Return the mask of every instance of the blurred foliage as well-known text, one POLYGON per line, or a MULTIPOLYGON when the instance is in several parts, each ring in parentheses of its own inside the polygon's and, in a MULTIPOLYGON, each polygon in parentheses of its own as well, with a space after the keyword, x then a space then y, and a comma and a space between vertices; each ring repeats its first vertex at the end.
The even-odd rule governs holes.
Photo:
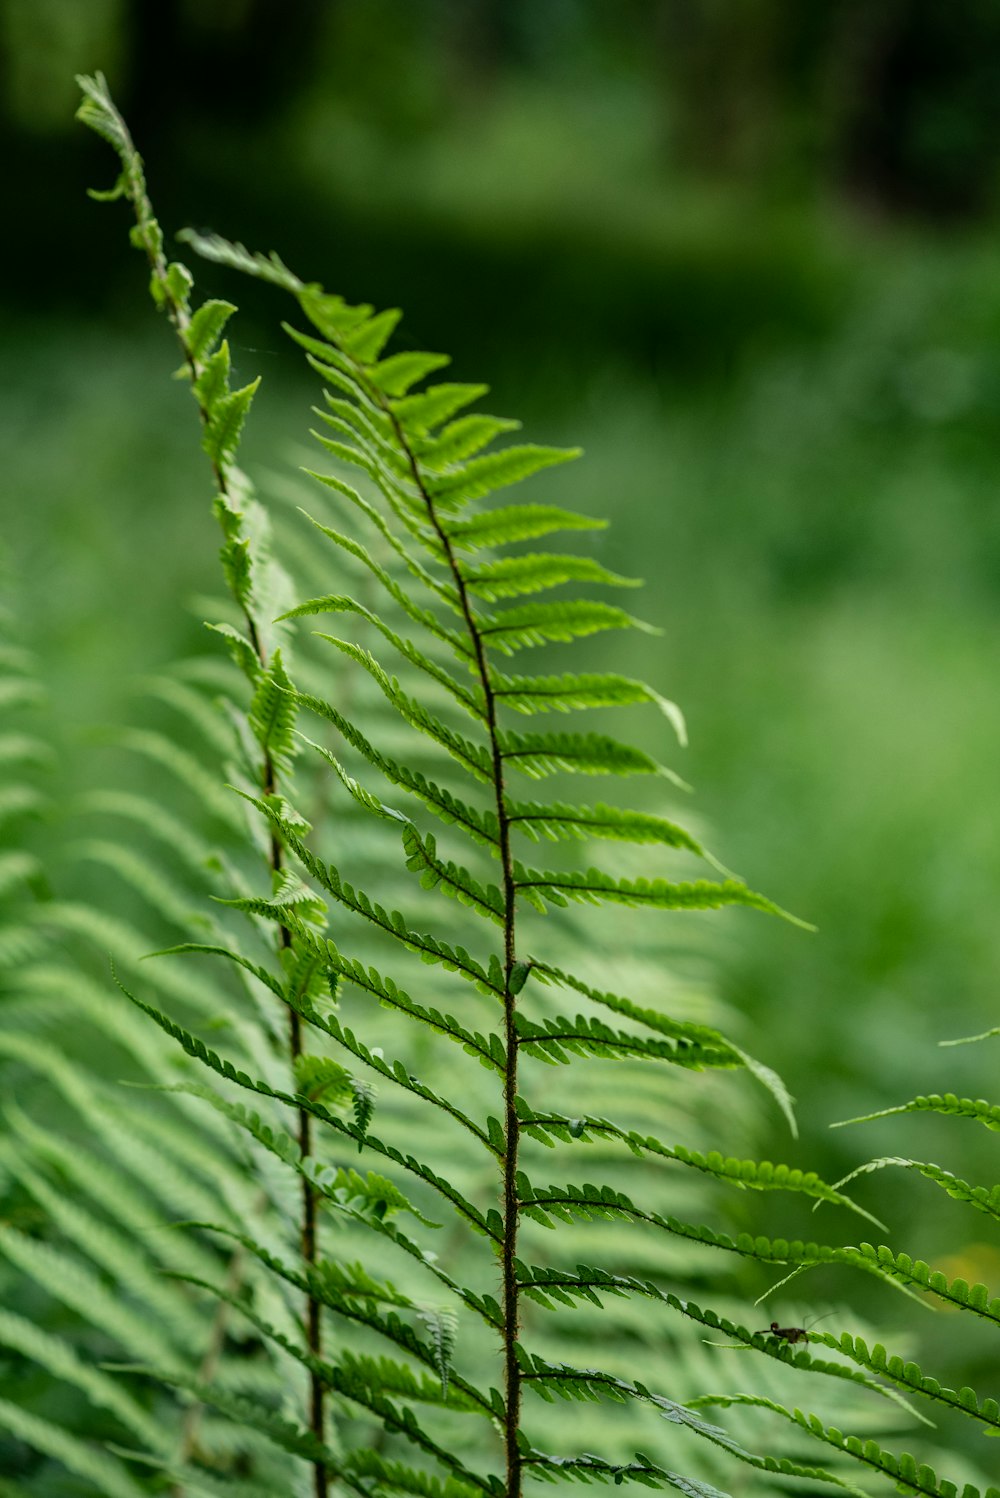
MULTIPOLYGON (((923 1085, 982 1092, 984 1061, 934 1044, 994 1021, 1000 942, 992 905, 1000 864, 991 816, 998 732, 995 645, 1000 588, 1000 517, 994 493, 1000 448, 1000 257, 995 244, 1000 9, 984 0, 671 1, 603 6, 564 0, 293 0, 276 12, 262 1, 8 0, 0 9, 0 129, 11 209, 0 286, 9 327, 0 356, 0 450, 17 571, 31 582, 28 621, 64 725, 127 714, 110 681, 188 651, 196 632, 178 597, 212 584, 214 543, 182 390, 164 395, 162 341, 132 327, 146 305, 113 215, 93 213, 82 184, 107 185, 104 151, 71 128, 74 70, 103 66, 145 146, 166 225, 205 221, 270 246, 352 294, 405 305, 414 340, 454 349, 457 376, 492 373, 497 409, 519 409, 541 442, 583 433, 589 460, 563 482, 583 507, 616 517, 608 565, 652 578, 645 608, 667 632, 643 668, 687 706, 694 739, 687 767, 703 812, 726 831, 725 861, 821 927, 818 937, 747 925, 718 955, 724 997, 748 1012, 801 1100, 801 1160, 832 1179, 896 1136, 825 1132, 830 1121, 901 1099, 923 1085), (112 639, 103 603, 112 590, 143 629, 112 639), (142 549, 158 565, 137 576, 130 559, 142 549)), ((952 1234, 951 1208, 885 1180, 870 1188, 906 1242, 928 1257, 952 1234)), ((266 377, 251 453, 265 464, 274 433, 308 425, 308 394, 268 397, 266 375, 290 357, 269 343, 241 356, 266 377)), ((970 1241, 969 1261, 996 1253, 970 1241)))

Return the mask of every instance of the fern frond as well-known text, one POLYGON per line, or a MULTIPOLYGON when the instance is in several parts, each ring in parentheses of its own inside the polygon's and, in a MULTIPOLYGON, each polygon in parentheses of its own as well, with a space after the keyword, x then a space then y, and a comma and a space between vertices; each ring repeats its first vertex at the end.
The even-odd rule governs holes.
POLYGON ((504 992, 502 984, 463 948, 451 946, 430 935, 411 930, 398 912, 387 912, 382 906, 372 903, 365 894, 346 882, 332 864, 325 864, 314 855, 272 801, 248 797, 279 829, 288 846, 322 888, 345 906, 429 962, 439 963, 447 969, 461 974, 484 992, 495 994, 504 992))
POLYGON ((95 1322, 134 1356, 153 1355, 167 1367, 177 1362, 177 1346, 162 1333, 147 1312, 133 1309, 125 1303, 116 1288, 109 1288, 105 1278, 75 1257, 38 1239, 30 1238, 7 1224, 0 1224, 0 1253, 49 1293, 69 1306, 89 1323, 95 1322))
POLYGON ((511 801, 508 821, 532 841, 577 839, 582 840, 597 839, 644 844, 657 844, 684 850, 701 857, 707 856, 698 841, 687 831, 672 821, 656 815, 628 810, 601 803, 582 805, 511 801))
MULTIPOLYGON (((203 1041, 156 1009, 123 988, 127 997, 148 1015, 189 1055, 223 1078, 245 1089, 297 1108, 320 1120, 334 1130, 403 1167, 442 1195, 469 1224, 487 1236, 495 1237, 495 1231, 488 1219, 451 1184, 413 1156, 406 1155, 368 1133, 362 1135, 356 1125, 339 1118, 323 1105, 300 1094, 293 1095, 272 1086, 261 1079, 254 1079, 205 1045, 203 1041)), ((321 1173, 311 1178, 323 1190, 321 1173)), ((208 1094, 209 1099, 217 1107, 224 1101, 208 1094)), ((421 1213, 409 1206, 419 1218, 421 1213)))
POLYGON ((414 441, 413 450, 420 462, 421 467, 437 473, 447 471, 453 465, 479 452, 490 444, 496 437, 520 429, 521 423, 515 420, 476 414, 453 420, 434 438, 414 441))
POLYGON ((401 688, 396 678, 389 676, 369 652, 351 643, 326 634, 320 634, 320 638, 326 640, 365 669, 403 720, 438 743, 474 778, 482 782, 490 781, 490 758, 486 748, 469 740, 452 729, 401 688))
POLYGON ((590 1055, 605 1059, 660 1060, 697 1070, 706 1067, 732 1067, 740 1064, 728 1048, 707 1046, 693 1040, 656 1040, 612 1029, 599 1020, 580 1014, 575 1017, 557 1020, 547 1019, 540 1024, 527 1018, 523 1012, 518 1014, 515 1028, 518 1044, 522 1052, 552 1064, 567 1064, 573 1055, 590 1055))
POLYGON ((383 1005, 403 1013, 458 1043, 468 1052, 477 1056, 484 1066, 500 1072, 504 1064, 505 1052, 501 1037, 495 1034, 486 1035, 468 1030, 453 1016, 422 1005, 373 967, 347 957, 338 950, 332 940, 327 939, 322 948, 322 959, 332 973, 376 998, 383 1005))
MULTIPOLYGON (((645 1385, 599 1371, 552 1363, 539 1357, 522 1353, 521 1358, 526 1387, 550 1400, 554 1397, 588 1400, 606 1398, 618 1402, 636 1400, 651 1404, 663 1418, 722 1449, 742 1462, 761 1470, 826 1482, 865 1497, 855 1484, 828 1471, 796 1462, 753 1454, 721 1428, 700 1419, 695 1411, 712 1403, 711 1397, 692 1400, 686 1407, 649 1390, 645 1385)), ((750 1400, 754 1396, 733 1396, 732 1403, 750 1400)), ((760 1400, 761 1404, 769 1408, 780 1408, 769 1401, 760 1400)))
POLYGON ((442 382, 425 391, 393 401, 390 406, 404 432, 412 436, 419 437, 455 416, 457 412, 480 399, 490 390, 485 384, 442 382))
MULTIPOLYGON (((442 625, 434 613, 416 602, 411 595, 371 554, 368 548, 342 532, 317 520, 305 511, 306 515, 317 529, 340 549, 362 564, 379 582, 388 594, 413 622, 427 629, 431 635, 447 644, 460 656, 467 654, 467 646, 461 636, 442 625)), ((460 612, 460 602, 454 589, 437 579, 407 553, 402 559, 409 562, 408 570, 453 611, 460 612)), ((287 617, 291 618, 317 613, 331 611, 325 598, 308 601, 289 611, 287 617)), ((382 532, 385 523, 371 507, 352 491, 353 501, 386 539, 393 534, 382 532)), ((313 477, 342 494, 342 486, 327 475, 309 473, 313 477)), ((344 603, 353 603, 357 601, 348 599, 344 603)))
POLYGON ((346 1458, 346 1465, 352 1474, 363 1481, 372 1483, 379 1492, 408 1494, 415 1498, 468 1498, 476 1491, 453 1476, 441 1478, 425 1471, 413 1468, 398 1460, 389 1459, 379 1452, 369 1449, 352 1451, 346 1458))
POLYGON ((546 468, 573 460, 581 455, 582 449, 562 449, 531 444, 523 444, 502 449, 457 465, 447 473, 429 480, 427 486, 436 506, 444 512, 454 512, 472 501, 519 482, 546 468))
POLYGON ((442 521, 442 529, 456 549, 473 551, 505 545, 524 540, 537 538, 557 530, 589 530, 606 528, 607 522, 551 505, 522 504, 503 508, 496 508, 459 519, 447 517, 442 521))
POLYGON ((889 1167, 896 1167, 913 1171, 937 1185, 954 1199, 972 1206, 995 1220, 1000 1220, 1000 1185, 990 1188, 974 1186, 935 1164, 901 1157, 882 1157, 858 1167, 841 1180, 837 1185, 843 1185, 863 1175, 889 1167))
POLYGON ((406 858, 406 868, 418 875, 421 885, 426 889, 439 888, 446 894, 498 924, 502 925, 504 920, 504 904, 502 892, 496 885, 484 886, 466 869, 438 856, 434 837, 430 833, 422 836, 412 822, 402 827, 402 837, 406 858))
MULTIPOLYGON (((499 834, 496 816, 486 811, 481 811, 424 776, 417 770, 382 753, 331 705, 301 692, 298 700, 318 713, 339 728, 349 743, 374 767, 380 770, 391 783, 414 794, 446 824, 460 826, 477 842, 499 852, 499 834)), ((344 772, 333 754, 322 746, 304 738, 335 770, 345 780, 344 772)))
POLYGON ((681 744, 686 744, 686 727, 679 707, 643 682, 617 673, 593 673, 535 677, 513 676, 496 672, 494 693, 505 705, 524 714, 571 711, 582 708, 615 707, 646 703, 656 705, 672 725, 681 744))
POLYGON ((388 396, 399 397, 405 395, 411 386, 437 370, 446 366, 451 362, 449 357, 441 354, 413 352, 408 351, 390 356, 382 360, 369 370, 369 379, 388 396))
MULTIPOLYGON (((384 1354, 376 1358, 343 1351, 335 1363, 316 1360, 259 1317, 251 1306, 220 1287, 193 1281, 216 1298, 230 1304, 257 1326, 261 1333, 308 1366, 316 1362, 322 1377, 335 1387, 337 1379, 368 1388, 372 1395, 382 1393, 468 1412, 493 1415, 489 1398, 457 1374, 451 1381, 452 1391, 441 1372, 443 1349, 450 1351, 446 1331, 426 1342, 393 1310, 379 1312, 369 1298, 360 1302, 340 1294, 334 1286, 336 1266, 322 1265, 301 1274, 248 1238, 243 1244, 276 1274, 303 1293, 313 1294, 347 1321, 354 1321, 380 1336, 437 1374, 433 1379, 384 1354)), ((407 1306, 425 1326, 429 1313, 408 1301, 407 1306)))
POLYGON ((273 654, 267 669, 259 674, 255 693, 250 705, 247 719, 249 727, 262 751, 276 767, 287 771, 297 751, 295 729, 296 705, 290 682, 278 648, 273 654))
MULTIPOLYGON (((255 1432, 285 1452, 313 1463, 320 1463, 335 1475, 340 1476, 340 1462, 335 1452, 311 1432, 284 1417, 271 1407, 245 1394, 234 1393, 220 1386, 167 1368, 137 1365, 129 1371, 148 1375, 223 1413, 240 1426, 255 1432)), ((243 1306, 242 1312, 250 1319, 251 1313, 243 1306)))
POLYGON ((614 606, 593 600, 569 600, 510 607, 486 617, 477 625, 486 646, 509 656, 519 649, 554 643, 565 643, 606 630, 619 629, 636 629, 648 634, 656 634, 655 629, 614 606))
POLYGON ((942 1386, 937 1379, 925 1374, 917 1363, 888 1353, 882 1344, 876 1343, 870 1349, 863 1338, 845 1333, 838 1337, 828 1333, 810 1332, 812 1341, 821 1342, 851 1359, 860 1366, 895 1384, 898 1388, 922 1395, 932 1402, 964 1414, 986 1426, 990 1432, 1000 1433, 1000 1406, 995 1399, 987 1397, 980 1398, 972 1388, 965 1386, 957 1390, 942 1386))
POLYGON ((831 1127, 838 1128, 857 1123, 872 1121, 901 1114, 926 1112, 972 1119, 995 1131, 1000 1129, 1000 1105, 992 1104, 982 1099, 961 1098, 951 1093, 942 1095, 934 1094, 916 1097, 900 1105, 834 1123, 831 1127))
POLYGON ((173 1443, 162 1425, 128 1392, 124 1384, 83 1360, 69 1342, 51 1335, 13 1311, 0 1309, 0 1345, 32 1361, 60 1381, 80 1389, 92 1407, 105 1410, 115 1417, 121 1425, 153 1451, 167 1452, 173 1443))
POLYGON ((523 734, 508 732, 497 736, 504 763, 533 779, 537 779, 560 772, 621 775, 644 774, 661 775, 676 782, 676 777, 643 751, 605 735, 592 733, 580 734, 553 733, 523 734))
MULTIPOLYGON (((763 1396, 751 1394, 706 1395, 691 1401, 692 1408, 747 1406, 766 1409, 781 1416, 821 1442, 842 1453, 848 1454, 877 1473, 892 1478, 899 1492, 919 1495, 923 1498, 954 1498, 958 1491, 955 1484, 945 1479, 939 1480, 933 1469, 906 1453, 895 1454, 883 1448, 875 1440, 845 1435, 835 1427, 825 1427, 818 1417, 793 1410, 763 1396)), ((860 1492, 853 1483, 827 1475, 826 1479, 855 1492, 860 1492)), ((997 1498, 998 1489, 987 1489, 983 1498, 997 1498)))
POLYGON ((285 988, 269 969, 248 959, 238 952, 222 946, 202 943, 188 942, 147 954, 149 958, 188 954, 221 956, 249 973, 268 988, 279 998, 285 999, 285 988))
POLYGON ((624 996, 598 989, 569 973, 550 964, 533 960, 532 970, 544 981, 554 981, 579 993, 597 1004, 659 1033, 676 1038, 716 1045, 730 1050, 735 1058, 770 1092, 786 1117, 794 1136, 796 1128, 790 1095, 777 1074, 728 1040, 712 1027, 695 1024, 682 1024, 647 1006, 641 1006, 624 996))
POLYGON ((0 1398, 0 1427, 35 1450, 53 1458, 73 1473, 92 1484, 107 1498, 143 1498, 143 1490, 129 1476, 121 1464, 95 1446, 86 1443, 52 1422, 0 1398))
POLYGON ((663 880, 635 880, 615 879, 594 868, 581 872, 539 872, 515 865, 515 883, 519 892, 534 891, 553 902, 563 904, 566 898, 597 905, 603 901, 631 906, 670 910, 708 910, 730 905, 746 906, 777 915, 807 929, 812 928, 748 888, 743 882, 731 879, 719 882, 702 880, 680 883, 663 880))
MULTIPOLYGON (((351 1030, 345 1027, 332 1014, 321 1018, 314 1011, 309 1011, 309 1016, 333 1039, 383 1077, 394 1082, 405 1090, 444 1111, 478 1140, 494 1155, 498 1151, 485 1131, 458 1106, 414 1077, 400 1061, 390 1062, 364 1045, 351 1030)), ((360 1129, 363 1135, 366 1129, 360 1129)))
POLYGON ((561 585, 573 581, 621 587, 641 586, 640 582, 612 572, 587 557, 545 553, 524 553, 516 556, 480 563, 473 567, 462 567, 460 572, 469 592, 488 603, 561 585))
MULTIPOLYGON (((292 611, 287 617, 295 617, 298 613, 347 612, 356 614, 377 629, 402 656, 433 679, 467 712, 479 722, 484 721, 485 711, 475 694, 461 685, 442 667, 432 661, 409 640, 399 635, 376 614, 365 606, 349 598, 329 595, 292 611)), ((339 646, 340 641, 321 633, 319 637, 339 646)))
MULTIPOLYGON (((680 1164, 742 1189, 786 1191, 847 1208, 883 1229, 883 1224, 840 1191, 843 1181, 832 1187, 813 1172, 806 1172, 783 1164, 726 1157, 717 1151, 705 1153, 690 1150, 682 1145, 668 1145, 654 1136, 620 1128, 606 1119, 586 1116, 576 1118, 555 1114, 531 1114, 526 1111, 520 1116, 526 1132, 546 1144, 554 1139, 567 1143, 575 1139, 586 1142, 597 1137, 620 1140, 635 1154, 648 1153, 680 1164)), ((699 1060, 688 1062, 682 1060, 679 1064, 708 1065, 721 1063, 699 1060)))

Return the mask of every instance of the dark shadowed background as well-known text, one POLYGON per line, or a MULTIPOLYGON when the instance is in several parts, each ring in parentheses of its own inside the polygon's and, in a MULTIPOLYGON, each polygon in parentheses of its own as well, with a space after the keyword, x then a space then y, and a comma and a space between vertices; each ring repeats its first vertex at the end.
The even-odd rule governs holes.
MULTIPOLYGON (((627 661, 685 707, 692 738, 682 766, 713 849, 757 887, 819 926, 815 936, 752 916, 726 925, 718 953, 718 988, 756 1027, 755 1050, 782 1070, 800 1101, 803 1141, 791 1145, 775 1119, 772 1152, 837 1178, 873 1152, 962 1153, 964 1173, 992 1181, 987 1144, 935 1133, 932 1120, 828 1134, 830 1122, 928 1090, 991 1093, 991 1051, 938 1051, 937 1040, 1000 1022, 1000 700, 996 688, 1000 633, 1000 8, 990 0, 658 0, 131 0, 1 0, 0 143, 6 212, 0 247, 0 448, 5 540, 30 641, 39 654, 71 765, 86 726, 128 716, 122 678, 204 645, 187 599, 214 584, 216 540, 187 392, 169 380, 175 350, 148 307, 141 261, 127 249, 125 211, 96 207, 83 192, 114 177, 108 149, 73 123, 76 71, 104 69, 142 151, 163 227, 209 226, 267 250, 347 296, 406 309, 402 345, 452 351, 457 377, 489 380, 492 410, 519 415, 535 440, 582 442, 588 459, 555 474, 546 494, 613 518, 607 558, 649 580, 640 610, 665 632, 627 661)), ((245 312, 233 339, 239 376, 265 375, 247 461, 275 469, 306 430, 311 393, 274 323, 275 304, 238 285, 245 312)), ((952 1273, 1000 1281, 1000 1252, 983 1233, 955 1254, 955 1234, 970 1228, 938 1195, 882 1180, 858 1193, 892 1220, 895 1240, 928 1257, 949 1242, 952 1273)), ((214 270, 196 266, 204 292, 234 292, 214 270)))

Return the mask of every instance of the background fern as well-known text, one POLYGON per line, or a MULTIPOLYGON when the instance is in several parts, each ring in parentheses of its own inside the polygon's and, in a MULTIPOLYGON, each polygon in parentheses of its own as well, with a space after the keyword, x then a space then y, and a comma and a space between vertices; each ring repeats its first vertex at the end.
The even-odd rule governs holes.
MULTIPOLYGON (((440 1310, 429 1310, 425 1307, 419 1309, 422 1322, 427 1328, 429 1340, 428 1342, 430 1363, 427 1365, 435 1369, 443 1386, 445 1380, 442 1372, 446 1367, 443 1352, 448 1343, 450 1335, 447 1322, 443 1319, 440 1310)), ((537 631, 540 627, 550 630, 554 628, 562 630, 573 627, 581 626, 585 623, 592 623, 598 616, 593 610, 588 613, 581 611, 574 617, 565 613, 557 614, 550 611, 540 615, 536 612, 533 616, 515 615, 515 628, 523 636, 525 631, 537 631)), ((579 750, 579 745, 564 739, 557 743, 550 743, 544 746, 529 742, 527 745, 518 745, 516 750, 524 759, 529 754, 533 756, 535 768, 541 768, 542 754, 558 759, 560 763, 564 763, 570 750, 579 750)), ((287 899, 283 898, 279 908, 276 907, 272 891, 270 895, 266 894, 256 897, 256 908, 279 919, 284 919, 289 908, 287 899), (268 905, 271 910, 265 910, 268 905)), ((422 839, 420 834, 414 831, 409 831, 410 846, 409 848, 411 859, 419 859, 424 865, 425 873, 429 845, 426 841, 426 834, 422 839)), ((631 900, 638 898, 649 898, 650 891, 634 884, 623 886, 620 881, 629 879, 629 872, 619 872, 616 876, 619 882, 618 893, 625 895, 631 900)), ((357 1092, 354 1092, 354 1102, 358 1111, 354 1111, 355 1122, 354 1127, 364 1133, 364 1127, 369 1121, 366 1117, 368 1102, 358 1098, 357 1092)), ((465 887, 465 892, 476 902, 490 906, 490 900, 488 887, 481 888, 468 882, 465 887)), ((480 580, 486 589, 493 591, 497 585, 498 576, 503 579, 503 586, 508 587, 511 582, 510 576, 506 576, 502 573, 487 574, 480 580)), ((384 1365, 378 1369, 378 1377, 382 1382, 382 1388, 391 1388, 393 1374, 391 1369, 384 1365)), ((357 1184, 351 1177, 347 1177, 343 1184, 335 1186, 334 1190, 342 1194, 346 1191, 357 1190, 357 1184)), ((358 1198, 349 1196, 345 1202, 342 1195, 338 1200, 339 1206, 349 1213, 358 1211, 357 1206, 351 1207, 351 1202, 357 1202, 358 1198)), ((323 1067, 313 1068, 306 1080, 311 1090, 320 1077, 323 1067)), ((379 1186, 378 1190, 383 1194, 374 1196, 376 1203, 385 1203, 389 1200, 386 1195, 387 1187, 379 1186)), ((402 1374, 398 1374, 402 1387, 412 1393, 413 1389, 402 1374)), ((552 826, 565 814, 560 811, 557 817, 546 817, 546 824, 552 826)), ((592 683, 584 687, 574 684, 574 690, 580 692, 593 690, 592 683)), ((569 958, 557 952, 555 956, 559 959, 557 964, 568 964, 569 958)), ((557 881, 545 880, 546 886, 551 894, 557 881)), ((426 687, 421 685, 418 696, 422 699, 426 699, 426 687)), ((264 1133, 260 1126, 251 1123, 251 1132, 264 1133)), ((302 912, 302 902, 296 895, 294 905, 302 912)), ((558 882, 561 889, 568 881, 565 876, 561 876, 558 882)), ((577 1130, 574 1125, 567 1128, 571 1139, 577 1130)), ((654 890, 653 895, 655 899, 663 896, 663 890, 654 890)), ((355 1374, 359 1374, 358 1365, 352 1363, 350 1371, 355 1374)), ((598 1048, 608 1049, 606 1037, 601 1036, 604 1043, 603 1048, 598 1042, 598 1048)), ((368 1047, 370 1039, 367 1035, 360 1045, 368 1047)), ((588 752, 592 757, 595 752, 595 746, 589 745, 588 752)), ((579 877, 577 871, 569 871, 572 880, 579 877)), ((578 933, 573 933, 569 938, 571 942, 578 940, 578 933)), ((532 689, 537 693, 539 689, 538 683, 532 683, 532 689)), ((550 681, 544 690, 553 691, 553 685, 550 681)), ((327 1079, 334 1079, 336 1074, 328 1071, 327 1079)), ((610 616, 605 612, 603 622, 610 622, 610 616)), ((283 897, 289 894, 288 890, 278 891, 283 897)), ((524 692, 523 684, 518 684, 517 691, 524 692)), ((609 823, 614 820, 610 813, 605 820, 609 823)), ((785 1348, 771 1349, 771 1351, 784 1352, 785 1348)), ((258 1423, 264 1418, 260 1412, 257 1417, 258 1423)), ((440 670, 435 677, 440 685, 440 670)), ((315 697, 317 692, 311 691, 307 695, 315 697)), ((591 892, 593 892, 594 881, 590 879, 591 892)), ((523 975, 518 972, 514 981, 518 980, 523 975)), ((305 932, 306 938, 310 937, 308 927, 305 932)), ((647 822, 646 829, 647 834, 651 827, 647 822)), ((736 1053, 730 1052, 730 1062, 736 1053)), ((523 568, 520 576, 524 579, 525 573, 523 568)), ((927 1490, 926 1487, 922 1489, 911 1488, 909 1490, 927 1490)), ((633 830, 637 830, 637 824, 633 823, 633 830)), ((529 976, 529 983, 536 980, 529 976)), ((258 717, 258 724, 264 721, 258 717)), ((588 1039, 593 1040, 595 1036, 591 1035, 588 1039)), ((603 751, 607 755, 607 745, 603 751)), ((340 850, 338 845, 338 858, 340 855, 340 850)), ((364 1192, 360 1200, 364 1201, 364 1192)), ((705 1036, 699 1037, 704 1042, 705 1036)), ((292 833, 288 839, 292 841, 292 833)), ((365 719, 366 727, 369 720, 365 719)), ((304 681, 303 686, 309 686, 304 681)), ((572 1117, 567 1112, 567 1118, 572 1117)), ((339 707, 334 711, 341 711, 339 707)), ((432 661, 432 667, 436 664, 432 661)), ((243 1119, 245 1123, 250 1121, 243 1119)), ((353 1386, 356 1390, 358 1385, 353 1386)), ((301 1112, 301 1101, 299 1105, 301 1112)), ((902 1475, 906 1477, 905 1471, 902 1475)), ((358 663, 363 663, 363 659, 358 663)), ((410 763, 409 758, 406 763, 410 763)))

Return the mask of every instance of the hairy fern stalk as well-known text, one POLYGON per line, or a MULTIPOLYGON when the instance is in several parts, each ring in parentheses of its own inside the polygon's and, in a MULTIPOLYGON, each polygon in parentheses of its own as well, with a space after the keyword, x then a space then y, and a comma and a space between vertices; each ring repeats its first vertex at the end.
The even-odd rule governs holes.
POLYGON ((137 214, 133 240, 150 258, 153 297, 175 325, 201 415, 236 616, 216 626, 250 686, 245 771, 234 780, 268 863, 267 885, 226 902, 247 921, 224 940, 184 942, 175 952, 223 958, 288 1014, 287 1073, 250 1071, 143 996, 128 997, 216 1080, 195 1090, 279 1173, 296 1179, 301 1211, 297 1253, 263 1238, 253 1220, 214 1225, 299 1312, 297 1326, 279 1325, 248 1281, 202 1287, 306 1375, 306 1409, 229 1397, 208 1379, 155 1368, 174 1388, 239 1420, 305 1466, 316 1498, 333 1482, 360 1495, 519 1498, 528 1480, 634 1483, 719 1498, 699 1452, 728 1469, 791 1477, 800 1492, 826 1482, 857 1493, 856 1469, 926 1498, 953 1498, 959 1487, 908 1456, 803 1412, 804 1396, 773 1393, 762 1371, 744 1388, 660 1389, 595 1337, 585 1317, 604 1300, 633 1300, 752 1353, 762 1369, 819 1374, 900 1419, 899 1398, 861 1341, 818 1334, 832 1356, 689 1301, 660 1269, 676 1246, 724 1253, 792 1276, 817 1265, 847 1265, 891 1283, 927 1284, 911 1261, 865 1244, 838 1247, 740 1232, 675 1211, 687 1178, 858 1209, 812 1173, 699 1149, 635 1125, 641 1074, 658 1074, 666 1118, 685 1079, 748 1071, 789 1109, 780 1081, 710 1023, 674 1016, 659 983, 627 993, 637 912, 685 913, 739 905, 781 915, 776 906, 713 864, 711 877, 648 877, 634 870, 634 849, 652 851, 666 871, 708 858, 695 836, 665 816, 563 791, 573 776, 672 778, 654 756, 604 732, 513 726, 539 715, 650 704, 683 734, 679 711, 643 682, 614 672, 518 673, 510 662, 523 651, 644 626, 614 602, 542 593, 578 582, 613 589, 632 585, 589 556, 517 548, 560 530, 590 531, 596 522, 553 504, 492 502, 499 491, 576 456, 576 451, 501 442, 518 424, 470 411, 486 387, 431 379, 448 361, 435 353, 384 351, 400 315, 352 305, 295 276, 282 262, 208 236, 186 235, 196 253, 277 286, 292 297, 310 330, 288 329, 325 385, 316 439, 332 466, 316 472, 316 547, 327 547, 333 589, 295 603, 267 552, 264 518, 234 457, 256 385, 230 389, 226 301, 191 308, 191 273, 166 259, 133 143, 100 78, 83 80, 82 118, 116 147, 124 167, 117 188, 137 214), (623 1449, 611 1424, 595 1453, 570 1425, 571 1450, 551 1449, 553 1400, 626 1405, 646 1450, 623 1449), (354 681, 299 669, 288 653, 291 620, 341 617, 350 627, 318 638, 354 681), (345 834, 348 807, 361 816, 366 846, 392 836, 403 844, 398 872, 364 890, 365 857, 345 834), (326 771, 329 805, 306 819, 293 800, 291 766, 302 755, 326 771), (618 1120, 597 1111, 588 1069, 620 1068, 618 1120), (706 1411, 762 1411, 763 1450, 706 1411), (614 1227, 628 1229, 625 1262, 599 1262, 614 1227), (561 850, 553 868, 523 862, 533 844, 561 850), (657 1239, 651 1272, 637 1272, 638 1243, 657 1239), (556 795, 532 800, 522 782, 556 781, 556 795), (605 1161, 613 1179, 594 1184, 582 1159, 605 1161), (548 1184, 551 1160, 566 1161, 571 1183, 548 1184), (592 1361, 567 1356, 575 1325, 592 1361), (605 850, 599 864, 574 857, 591 844, 605 850), (373 692, 391 720, 364 707, 373 692))

